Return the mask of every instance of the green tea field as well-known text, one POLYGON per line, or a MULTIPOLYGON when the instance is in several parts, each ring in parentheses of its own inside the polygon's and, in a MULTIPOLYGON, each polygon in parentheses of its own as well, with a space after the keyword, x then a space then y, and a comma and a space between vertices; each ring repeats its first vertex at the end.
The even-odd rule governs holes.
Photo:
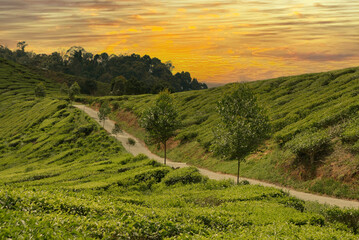
MULTIPOLYGON (((248 157, 246 163, 242 165, 242 176, 273 182, 312 192, 346 198, 359 199, 359 160, 358 155, 359 133, 359 97, 358 93, 359 85, 359 72, 358 67, 324 73, 310 74, 246 83, 256 95, 259 102, 266 110, 271 120, 272 135, 259 150, 248 157)), ((182 125, 176 137, 172 139, 169 145, 168 157, 173 160, 185 162, 217 171, 236 174, 236 161, 224 161, 212 154, 213 129, 219 122, 219 118, 216 108, 216 102, 231 89, 232 85, 205 90, 177 93, 173 94, 182 125)), ((146 135, 144 130, 139 127, 138 121, 144 109, 154 101, 156 95, 139 95, 135 96, 106 97, 91 99, 82 99, 97 107, 105 100, 109 100, 116 110, 112 114, 112 118, 122 124, 124 129, 146 142, 146 135)), ((164 152, 156 145, 150 145, 150 150, 160 155, 164 152)))
POLYGON ((110 136, 92 119, 70 105, 66 101, 56 98, 57 85, 32 73, 19 65, 4 61, 0 61, 0 76, 1 94, 0 137, 0 239, 358 239, 358 210, 333 208, 313 203, 307 203, 289 196, 285 192, 275 189, 249 185, 235 185, 229 181, 214 181, 200 175, 195 168, 174 169, 160 164, 142 155, 133 156, 126 152, 121 144, 110 136), (44 81, 47 89, 47 97, 35 99, 33 91, 34 82, 44 81))

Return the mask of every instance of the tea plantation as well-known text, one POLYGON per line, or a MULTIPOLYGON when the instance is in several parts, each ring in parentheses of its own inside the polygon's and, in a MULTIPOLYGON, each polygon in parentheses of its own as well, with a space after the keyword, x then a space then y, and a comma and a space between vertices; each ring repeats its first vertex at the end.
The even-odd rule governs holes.
POLYGON ((63 100, 56 99, 55 94, 57 86, 49 80, 43 79, 20 66, 1 60, 0 65, 1 103, 0 132, 0 239, 210 239, 359 239, 357 218, 359 214, 358 210, 342 210, 303 202, 289 196, 280 190, 258 186, 244 185, 237 186, 228 181, 213 181, 201 176, 195 168, 173 169, 162 165, 141 155, 135 157, 125 152, 120 143, 106 133, 99 125, 63 100), (34 98, 34 82, 44 82, 47 89, 47 98, 34 98))
MULTIPOLYGON (((247 83, 257 96, 259 102, 266 110, 271 120, 272 130, 272 137, 255 153, 248 157, 247 163, 243 164, 241 172, 243 176, 274 182, 304 190, 341 197, 359 199, 359 160, 358 156, 359 146, 359 68, 351 68, 342 70, 323 73, 301 75, 247 83)), ((228 92, 234 84, 230 84, 225 86, 206 90, 185 92, 173 94, 183 127, 178 132, 177 136, 171 141, 168 157, 173 160, 187 162, 191 164, 208 168, 212 170, 235 174, 236 168, 236 161, 224 161, 213 155, 211 151, 211 145, 213 141, 213 130, 220 120, 216 110, 216 104, 220 98, 228 92)), ((111 117, 120 122, 125 129, 146 142, 145 132, 138 125, 137 121, 144 109, 153 102, 155 96, 151 95, 107 97, 93 99, 81 99, 95 105, 109 99, 115 110, 111 117)), ((164 152, 155 145, 151 145, 150 149, 160 155, 164 152)))

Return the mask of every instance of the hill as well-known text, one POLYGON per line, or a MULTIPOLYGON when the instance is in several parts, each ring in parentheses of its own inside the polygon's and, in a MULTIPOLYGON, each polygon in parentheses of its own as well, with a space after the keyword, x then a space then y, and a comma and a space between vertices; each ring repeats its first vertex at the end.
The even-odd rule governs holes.
POLYGON ((1 99, 0 136, 0 239, 14 238, 55 239, 81 238, 92 239, 164 239, 242 238, 251 239, 290 238, 294 237, 322 239, 335 238, 356 239, 358 226, 352 223, 353 217, 358 215, 357 210, 340 210, 303 202, 289 196, 285 193, 275 189, 246 185, 236 186, 227 181, 212 181, 205 178, 192 168, 176 170, 161 165, 141 155, 134 157, 124 151, 124 148, 91 119, 65 102, 55 98, 55 85, 50 81, 31 74, 26 68, 6 61, 0 61, 0 81, 4 95, 1 99), (47 98, 34 98, 31 86, 38 81, 44 82, 49 90, 47 98))
MULTIPOLYGON (((246 83, 255 93, 260 103, 266 110, 271 120, 273 136, 259 151, 249 156, 242 168, 242 176, 270 181, 314 192, 348 198, 359 199, 359 161, 358 157, 359 145, 359 98, 358 94, 359 84, 359 68, 350 68, 331 72, 277 78, 269 80, 246 83)), ((213 139, 212 130, 219 120, 216 110, 216 104, 219 99, 228 92, 232 85, 225 86, 206 90, 178 93, 173 94, 183 126, 170 144, 168 155, 170 159, 181 161, 208 168, 212 170, 235 174, 236 169, 234 161, 224 161, 214 156, 211 152, 211 143, 213 139)), ((99 104, 106 99, 110 100, 113 106, 119 106, 111 117, 121 123, 125 129, 145 141, 145 132, 138 125, 137 120, 141 113, 154 99, 155 95, 141 95, 139 96, 107 97, 91 100, 93 105, 99 104)), ((151 150, 161 155, 162 153, 158 146, 152 145, 151 150)))

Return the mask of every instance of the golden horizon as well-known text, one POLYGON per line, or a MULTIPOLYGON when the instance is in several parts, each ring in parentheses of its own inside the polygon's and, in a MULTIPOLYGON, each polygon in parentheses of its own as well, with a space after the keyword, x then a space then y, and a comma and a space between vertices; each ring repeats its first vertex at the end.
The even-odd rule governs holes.
POLYGON ((171 0, 154 2, 144 0, 134 1, 125 0, 119 1, 110 0, 101 2, 93 0, 58 1, 50 2, 43 0, 31 1, 3 0, 0 9, 0 19, 2 23, 0 27, 0 44, 13 49, 18 41, 25 40, 30 45, 26 50, 38 53, 49 53, 76 46, 81 46, 91 53, 137 54, 157 57, 164 62, 171 61, 175 67, 174 72, 187 71, 201 82, 214 83, 222 83, 259 80, 306 73, 327 71, 359 65, 359 36, 357 32, 359 21, 359 3, 348 0, 311 1, 307 0, 290 1, 279 0, 274 3, 261 1, 211 0, 199 0, 195 2, 186 0, 180 2, 171 0))

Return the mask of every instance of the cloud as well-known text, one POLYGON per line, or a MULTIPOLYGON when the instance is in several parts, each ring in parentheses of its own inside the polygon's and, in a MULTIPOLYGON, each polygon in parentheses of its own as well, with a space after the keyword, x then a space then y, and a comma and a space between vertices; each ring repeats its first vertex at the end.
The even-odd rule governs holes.
POLYGON ((29 42, 29 48, 39 52, 55 50, 62 47, 66 48, 75 45, 81 45, 95 52, 100 52, 106 49, 118 54, 134 51, 140 54, 149 54, 165 60, 171 60, 178 70, 190 71, 194 77, 207 81, 233 81, 237 79, 252 80, 311 71, 350 66, 357 63, 359 54, 358 47, 359 34, 356 30, 359 23, 359 2, 352 0, 311 1, 305 0, 290 1, 286 0, 271 1, 257 0, 185 0, 181 1, 119 0, 1 0, 0 9, 0 44, 15 47, 18 40, 25 40, 29 42))
POLYGON ((284 47, 282 48, 267 48, 269 49, 255 48, 251 49, 251 56, 271 58, 273 59, 276 58, 288 60, 305 61, 317 62, 338 61, 346 61, 355 59, 359 59, 359 55, 352 53, 341 53, 317 52, 299 52, 289 48, 284 47))

